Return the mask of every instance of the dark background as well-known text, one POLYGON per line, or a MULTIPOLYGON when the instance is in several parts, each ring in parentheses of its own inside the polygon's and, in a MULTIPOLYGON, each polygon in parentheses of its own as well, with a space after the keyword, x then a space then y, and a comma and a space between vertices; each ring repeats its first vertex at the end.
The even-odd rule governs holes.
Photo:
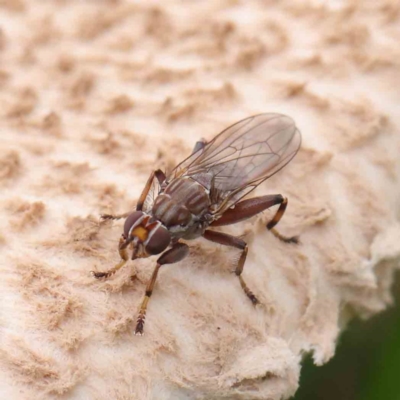
POLYGON ((335 355, 331 361, 322 367, 318 367, 313 364, 311 357, 307 356, 303 362, 300 381, 300 387, 294 398, 296 400, 379 400, 400 400, 400 274, 397 275, 392 291, 394 295, 394 305, 387 310, 365 321, 355 319, 342 334, 339 340, 335 355))

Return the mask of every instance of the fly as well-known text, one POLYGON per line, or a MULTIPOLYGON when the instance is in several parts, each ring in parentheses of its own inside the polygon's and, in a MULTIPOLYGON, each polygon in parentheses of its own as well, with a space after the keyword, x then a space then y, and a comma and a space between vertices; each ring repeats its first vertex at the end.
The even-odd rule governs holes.
POLYGON ((201 236, 210 241, 238 249, 242 251, 234 271, 245 293, 253 304, 259 304, 258 299, 248 287, 243 278, 242 274, 248 250, 246 242, 240 238, 224 233, 215 231, 209 228, 233 224, 251 217, 275 205, 279 205, 278 210, 266 226, 278 239, 290 243, 297 243, 297 238, 284 236, 274 229, 286 210, 288 200, 280 194, 268 195, 242 200, 260 184, 283 168, 295 156, 301 145, 301 135, 293 120, 285 115, 270 113, 266 113, 250 117, 240 121, 224 130, 209 142, 202 140, 196 143, 191 155, 179 164, 168 175, 158 169, 152 172, 141 194, 134 212, 120 215, 102 215, 103 219, 114 219, 126 218, 122 235, 119 242, 119 252, 121 260, 115 267, 106 272, 91 272, 95 278, 108 278, 126 264, 128 260, 152 256, 161 253, 146 289, 145 295, 139 311, 135 333, 142 336, 145 321, 146 311, 161 266, 178 262, 188 255, 189 247, 180 240, 190 240, 201 236))

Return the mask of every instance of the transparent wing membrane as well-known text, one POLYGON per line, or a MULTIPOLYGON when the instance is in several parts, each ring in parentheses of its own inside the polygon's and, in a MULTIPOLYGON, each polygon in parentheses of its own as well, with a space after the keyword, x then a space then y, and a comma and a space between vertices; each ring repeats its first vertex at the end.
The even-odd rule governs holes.
POLYGON ((253 190, 262 182, 272 176, 286 165, 296 154, 301 144, 301 136, 292 119, 284 115, 268 113, 250 117, 240 121, 224 130, 212 140, 202 149, 191 155, 177 166, 168 177, 168 181, 174 178, 202 173, 210 173, 214 178, 215 213, 219 213, 230 207, 253 190))

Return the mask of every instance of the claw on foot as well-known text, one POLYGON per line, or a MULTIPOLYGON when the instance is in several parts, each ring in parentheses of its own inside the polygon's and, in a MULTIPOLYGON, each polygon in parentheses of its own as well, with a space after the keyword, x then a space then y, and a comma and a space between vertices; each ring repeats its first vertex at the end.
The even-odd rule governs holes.
POLYGON ((144 325, 145 319, 145 314, 139 314, 137 321, 137 324, 135 330, 135 335, 142 336, 143 334, 144 325))
POLYGON ((257 298, 247 287, 243 288, 245 293, 249 299, 250 299, 254 306, 255 305, 260 304, 260 302, 257 298))
POLYGON ((110 277, 111 273, 103 272, 101 272, 91 271, 91 275, 97 279, 106 278, 110 277))
POLYGON ((274 228, 270 230, 276 238, 277 237, 280 240, 286 243, 299 244, 299 236, 287 237, 281 234, 276 230, 274 228))
POLYGON ((259 300, 256 297, 252 292, 247 292, 249 293, 246 293, 249 298, 253 304, 254 305, 260 304, 259 300))
POLYGON ((100 219, 105 220, 114 219, 114 216, 110 214, 100 214, 100 219))
POLYGON ((298 244, 300 243, 299 238, 298 236, 292 236, 294 237, 283 238, 283 241, 287 243, 298 244))

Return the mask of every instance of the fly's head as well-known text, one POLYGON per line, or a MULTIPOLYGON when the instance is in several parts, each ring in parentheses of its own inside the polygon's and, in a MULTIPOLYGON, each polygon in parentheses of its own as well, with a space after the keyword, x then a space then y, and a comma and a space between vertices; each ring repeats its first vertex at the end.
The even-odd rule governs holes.
POLYGON ((141 211, 135 211, 128 216, 124 225, 124 231, 120 242, 119 249, 121 251, 125 249, 130 245, 132 246, 132 259, 148 257, 152 255, 158 254, 165 250, 169 245, 171 241, 171 236, 169 231, 158 221, 153 220, 149 215, 141 211))

